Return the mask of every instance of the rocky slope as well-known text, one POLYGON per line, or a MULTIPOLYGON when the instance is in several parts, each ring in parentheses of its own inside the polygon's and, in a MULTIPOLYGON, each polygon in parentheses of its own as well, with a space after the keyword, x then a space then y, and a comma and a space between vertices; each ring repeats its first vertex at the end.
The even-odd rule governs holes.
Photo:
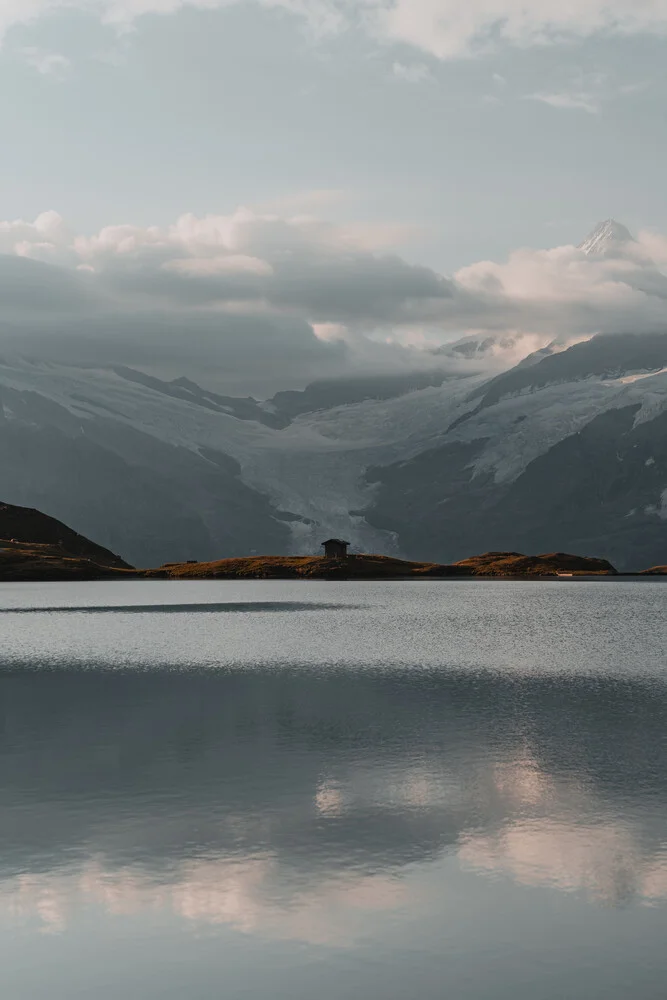
POLYGON ((597 338, 524 369, 515 369, 471 391, 466 408, 436 446, 409 459, 370 470, 367 474, 377 491, 366 515, 373 525, 397 531, 403 545, 418 559, 428 550, 432 556, 461 558, 469 551, 501 546, 521 551, 551 549, 600 553, 625 570, 667 558, 667 361, 667 336, 597 338))

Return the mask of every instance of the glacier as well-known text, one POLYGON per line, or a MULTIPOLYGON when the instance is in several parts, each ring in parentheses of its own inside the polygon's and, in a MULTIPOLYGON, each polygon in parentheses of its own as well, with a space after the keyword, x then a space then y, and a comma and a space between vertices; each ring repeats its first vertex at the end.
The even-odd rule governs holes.
MULTIPOLYGON (((280 414, 280 398, 263 403, 204 401, 195 383, 180 395, 174 395, 176 384, 120 369, 84 367, 6 356, 0 364, 0 497, 6 502, 38 506, 137 565, 182 558, 213 558, 257 552, 317 552, 323 537, 348 537, 354 549, 444 560, 468 554, 459 550, 456 536, 502 548, 522 539, 507 504, 515 493, 523 505, 522 482, 563 445, 602 426, 601 452, 620 453, 643 424, 651 430, 635 487, 623 484, 623 519, 632 508, 643 512, 624 548, 610 531, 599 540, 570 526, 560 537, 551 524, 543 542, 600 544, 597 554, 627 565, 644 551, 636 532, 644 530, 647 550, 657 545, 655 525, 662 524, 667 476, 664 431, 667 408, 667 355, 657 364, 667 337, 628 338, 628 369, 618 364, 619 340, 614 338, 613 365, 604 364, 611 338, 596 338, 593 350, 576 345, 567 351, 567 373, 541 357, 533 364, 501 374, 443 375, 441 383, 397 392, 387 398, 370 397, 336 405, 329 396, 320 406, 314 389, 306 412, 280 414), (261 412, 277 418, 266 423, 261 412)), ((612 474, 616 459, 608 459, 603 477, 612 474)), ((620 489, 618 476, 608 489, 620 489)))

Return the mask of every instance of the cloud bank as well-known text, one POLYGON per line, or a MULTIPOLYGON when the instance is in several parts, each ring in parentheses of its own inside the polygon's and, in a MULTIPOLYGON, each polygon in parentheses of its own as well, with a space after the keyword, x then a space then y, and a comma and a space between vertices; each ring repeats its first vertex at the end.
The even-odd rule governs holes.
POLYGON ((120 29, 128 29, 142 16, 149 14, 173 14, 184 8, 215 10, 243 3, 268 8, 280 8, 305 21, 312 32, 321 35, 336 33, 355 27, 382 41, 408 44, 439 59, 461 58, 485 52, 502 43, 522 47, 569 42, 597 35, 667 34, 667 0, 644 0, 634 3, 623 0, 544 0, 527 4, 524 0, 443 0, 3 0, 0 10, 0 37, 16 24, 27 24, 51 12, 74 9, 97 14, 102 22, 120 29))
POLYGON ((588 255, 571 245, 548 250, 517 249, 505 262, 481 261, 446 278, 428 267, 411 264, 373 241, 385 239, 385 231, 337 226, 310 215, 279 216, 242 208, 227 216, 184 216, 165 227, 110 226, 91 236, 77 235, 56 212, 45 212, 34 221, 0 221, 0 291, 3 303, 0 349, 86 363, 134 365, 176 375, 185 374, 236 389, 267 392, 320 377, 418 369, 444 363, 450 343, 464 336, 491 340, 482 364, 504 366, 555 340, 565 345, 598 333, 667 331, 667 239, 647 233, 615 254, 588 255))

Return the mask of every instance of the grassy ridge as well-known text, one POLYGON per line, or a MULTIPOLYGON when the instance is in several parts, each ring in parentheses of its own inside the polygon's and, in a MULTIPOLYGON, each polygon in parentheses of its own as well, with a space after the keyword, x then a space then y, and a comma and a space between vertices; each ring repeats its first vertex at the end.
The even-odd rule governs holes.
POLYGON ((555 576, 559 574, 612 576, 617 572, 605 559, 594 559, 560 553, 538 556, 526 556, 516 552, 490 552, 449 565, 429 562, 411 562, 389 556, 367 555, 352 555, 345 559, 327 559, 322 556, 249 556, 237 559, 220 559, 213 562, 167 563, 154 569, 126 569, 100 564, 91 559, 64 552, 61 546, 0 540, 0 580, 103 580, 114 579, 225 580, 260 579, 269 580, 321 579, 330 580, 386 580, 469 577, 555 576))
POLYGON ((452 564, 440 564, 429 562, 413 562, 380 555, 351 555, 342 560, 313 556, 275 557, 271 556, 228 559, 207 563, 168 564, 156 570, 147 571, 147 575, 177 579, 299 578, 360 579, 449 578, 487 576, 554 576, 560 573, 571 573, 575 575, 617 575, 614 567, 605 560, 558 553, 530 557, 519 553, 504 553, 494 552, 474 557, 452 564))
MULTIPOLYGON (((408 561, 381 555, 352 555, 345 559, 329 559, 319 556, 255 556, 204 562, 169 563, 155 569, 131 569, 99 564, 92 559, 65 553, 61 546, 0 540, 0 580, 8 581, 134 579, 353 579, 365 580, 492 577, 535 577, 617 575, 614 567, 606 560, 561 553, 528 556, 520 553, 490 552, 451 564, 408 561)), ((666 569, 657 567, 646 572, 658 574, 666 569)))
POLYGON ((266 556, 235 558, 203 563, 168 564, 155 570, 146 571, 148 576, 178 579, 238 579, 246 578, 287 579, 306 578, 377 579, 452 575, 457 576, 466 575, 464 571, 457 571, 455 567, 443 566, 433 563, 417 563, 379 555, 352 555, 345 559, 329 559, 319 556, 266 556))

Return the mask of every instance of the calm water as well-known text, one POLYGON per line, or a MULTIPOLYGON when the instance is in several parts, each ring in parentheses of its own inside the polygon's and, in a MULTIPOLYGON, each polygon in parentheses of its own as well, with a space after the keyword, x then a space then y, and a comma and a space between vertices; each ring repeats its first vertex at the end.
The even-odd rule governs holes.
POLYGON ((3 1000, 265 1000, 664 1000, 667 966, 667 586, 662 582, 446 583, 124 583, 0 586, 0 962, 3 1000))

